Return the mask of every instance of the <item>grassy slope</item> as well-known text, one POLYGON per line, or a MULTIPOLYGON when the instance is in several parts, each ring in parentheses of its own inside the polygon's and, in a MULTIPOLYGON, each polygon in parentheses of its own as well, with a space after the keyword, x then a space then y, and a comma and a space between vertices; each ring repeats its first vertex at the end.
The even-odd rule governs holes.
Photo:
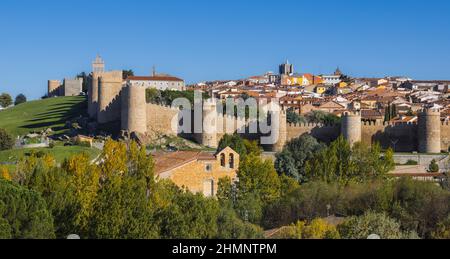
POLYGON ((65 122, 86 112, 87 102, 85 97, 61 97, 59 98, 51 98, 43 100, 31 101, 9 109, 0 112, 0 128, 3 128, 11 134, 15 136, 24 135, 32 131, 37 131, 44 130, 51 127, 56 133, 62 133, 65 122))
POLYGON ((93 148, 84 147, 76 146, 57 146, 52 149, 48 148, 28 149, 23 149, 3 151, 0 152, 0 162, 8 162, 12 163, 16 162, 21 158, 28 154, 32 151, 37 152, 42 151, 46 153, 51 154, 56 160, 59 163, 63 162, 65 158, 84 152, 88 154, 93 160, 97 157, 101 151, 97 149, 93 148))

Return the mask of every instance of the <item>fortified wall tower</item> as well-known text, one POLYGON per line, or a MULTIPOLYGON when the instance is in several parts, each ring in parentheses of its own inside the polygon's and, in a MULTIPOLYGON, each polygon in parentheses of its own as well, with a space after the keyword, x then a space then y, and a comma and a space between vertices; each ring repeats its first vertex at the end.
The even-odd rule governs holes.
POLYGON ((441 145, 441 127, 440 112, 436 110, 429 109, 425 109, 419 113, 418 136, 418 142, 419 140, 418 148, 420 153, 441 153, 442 148, 441 145))
POLYGON ((58 80, 49 80, 48 83, 48 97, 60 96, 61 94, 61 82, 58 80))
POLYGON ((345 113, 342 119, 341 129, 341 133, 344 137, 350 144, 352 147, 356 142, 361 142, 362 138, 362 121, 361 114, 358 112, 352 112, 354 113, 348 112, 350 113, 345 113))
POLYGON ((121 101, 120 94, 122 90, 123 86, 123 71, 113 71, 111 72, 102 73, 99 78, 98 95, 98 104, 97 119, 98 123, 102 124, 116 121, 120 120, 121 112, 121 101))
POLYGON ((121 122, 121 129, 131 132, 136 132, 142 134, 147 134, 147 113, 146 92, 145 87, 134 85, 129 83, 125 87, 122 93, 121 122))
POLYGON ((96 118, 98 110, 98 93, 99 79, 105 71, 105 63, 103 59, 102 59, 98 54, 96 58, 92 63, 92 76, 88 79, 90 80, 88 90, 88 113, 91 118, 96 118))
POLYGON ((202 113, 203 117, 203 126, 202 124, 203 131, 201 140, 201 144, 208 147, 213 148, 217 148, 219 144, 218 136, 218 119, 217 104, 213 101, 205 101, 203 104, 203 109, 202 113))
POLYGON ((280 152, 283 151, 284 146, 287 144, 288 137, 287 118, 287 113, 285 110, 281 110, 280 113, 279 122, 278 139, 274 145, 272 151, 276 152, 280 152))
POLYGON ((90 117, 91 118, 96 119, 98 110, 98 94, 99 78, 101 75, 101 73, 97 73, 95 71, 89 79, 88 94, 88 113, 90 117))

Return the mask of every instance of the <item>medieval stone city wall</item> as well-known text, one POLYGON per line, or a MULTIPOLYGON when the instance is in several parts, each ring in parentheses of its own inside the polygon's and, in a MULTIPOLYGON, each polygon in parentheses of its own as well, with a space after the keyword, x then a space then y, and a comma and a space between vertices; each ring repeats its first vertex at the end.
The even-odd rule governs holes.
POLYGON ((132 85, 128 85, 122 90, 121 111, 121 129, 131 132, 135 132, 143 134, 147 133, 147 105, 145 97, 145 88, 143 87, 132 85))
MULTIPOLYGON (((122 71, 102 73, 98 78, 98 102, 97 121, 101 124, 116 121, 121 121, 122 130, 146 134, 152 139, 159 138, 163 136, 179 136, 196 141, 198 143, 212 148, 217 147, 224 134, 238 133, 248 139, 257 140, 269 134, 249 133, 250 126, 258 123, 246 121, 243 117, 225 116, 217 112, 217 107, 213 104, 205 103, 201 115, 203 119, 210 118, 215 118, 216 128, 211 132, 205 132, 202 127, 203 133, 186 133, 180 134, 172 129, 172 124, 178 122, 178 127, 184 123, 181 119, 181 110, 154 104, 146 104, 145 88, 134 86, 123 86, 122 71)), ((438 153, 442 150, 447 151, 450 145, 450 126, 448 122, 444 123, 440 122, 439 113, 431 111, 425 111, 420 114, 418 123, 412 123, 394 124, 378 122, 361 122, 360 114, 344 114, 342 125, 300 124, 288 124, 286 120, 286 114, 281 112, 278 138, 274 145, 263 146, 268 151, 281 151, 287 142, 304 134, 309 134, 323 142, 330 143, 338 138, 341 134, 352 143, 360 141, 368 147, 377 142, 385 149, 392 147, 398 152, 411 152, 418 151, 422 153, 438 153)), ((94 93, 88 104, 93 107, 95 101, 95 80, 93 80, 90 92, 94 93)), ((191 110, 191 130, 194 131, 195 112, 191 110)))
POLYGON ((291 140, 299 137, 305 134, 309 134, 319 140, 326 143, 330 143, 337 139, 341 135, 341 130, 340 125, 325 125, 313 123, 308 123, 304 124, 288 124, 287 129, 287 141, 291 141, 291 140))
POLYGON ((440 112, 432 110, 425 110, 419 113, 418 128, 418 132, 419 146, 418 151, 421 153, 440 153, 442 149, 441 144, 441 127, 440 112))
POLYGON ((58 80, 49 80, 48 83, 48 97, 62 96, 62 86, 60 81, 58 80))
POLYGON ((64 82, 61 95, 64 96, 79 96, 82 91, 83 79, 81 78, 77 78, 75 79, 65 79, 64 82))
POLYGON ((362 124, 362 138, 361 142, 366 146, 370 146, 374 143, 379 143, 384 149, 391 148, 395 148, 395 152, 410 152, 418 150, 417 131, 417 124, 413 123, 394 124, 384 123, 373 123, 367 122, 362 124))
POLYGON ((122 71, 113 71, 111 72, 103 73, 99 79, 98 96, 98 108, 97 119, 98 123, 102 124, 117 121, 119 121, 121 116, 121 99, 120 95, 123 88, 123 80, 122 71))
POLYGON ((450 151, 450 124, 449 122, 445 122, 441 124, 441 149, 444 151, 450 151))
POLYGON ((96 118, 98 111, 98 95, 99 77, 100 77, 102 73, 93 72, 92 77, 89 77, 88 80, 88 113, 91 118, 96 118))
POLYGON ((172 130, 172 122, 174 118, 178 118, 179 114, 179 111, 167 106, 163 106, 155 104, 146 104, 146 122, 144 124, 147 128, 147 132, 151 139, 153 138, 165 135, 170 136, 176 136, 177 132, 172 130))

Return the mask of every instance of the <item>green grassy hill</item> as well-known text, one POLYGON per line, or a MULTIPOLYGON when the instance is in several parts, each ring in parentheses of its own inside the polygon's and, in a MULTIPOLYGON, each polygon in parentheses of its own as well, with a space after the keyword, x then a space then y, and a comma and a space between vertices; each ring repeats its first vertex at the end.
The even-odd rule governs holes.
POLYGON ((4 129, 11 134, 15 136, 24 135, 32 131, 39 131, 51 128, 57 133, 62 133, 65 123, 73 118, 83 115, 87 112, 87 102, 86 97, 79 96, 81 97, 66 97, 52 98, 41 100, 28 102, 6 110, 0 111, 0 128, 4 129))
POLYGON ((47 148, 25 149, 16 149, 4 151, 0 151, 0 163, 14 163, 18 161, 22 158, 30 154, 30 152, 39 152, 41 151, 54 157, 58 163, 63 163, 64 159, 80 153, 84 153, 88 154, 91 159, 95 159, 99 155, 101 151, 97 149, 93 148, 77 146, 57 146, 53 148, 47 148))

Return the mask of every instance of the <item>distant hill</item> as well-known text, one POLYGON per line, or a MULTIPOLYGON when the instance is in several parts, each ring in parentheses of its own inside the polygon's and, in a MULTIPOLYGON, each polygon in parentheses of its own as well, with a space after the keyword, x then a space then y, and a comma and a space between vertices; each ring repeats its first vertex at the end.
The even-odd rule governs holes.
POLYGON ((57 133, 62 133, 65 123, 73 118, 78 117, 81 115, 86 115, 87 109, 87 101, 86 97, 80 96, 78 97, 64 97, 44 99, 45 100, 32 101, 4 110, 0 111, 0 128, 4 129, 11 134, 15 136, 28 134, 28 132, 45 130, 50 128, 57 133))

